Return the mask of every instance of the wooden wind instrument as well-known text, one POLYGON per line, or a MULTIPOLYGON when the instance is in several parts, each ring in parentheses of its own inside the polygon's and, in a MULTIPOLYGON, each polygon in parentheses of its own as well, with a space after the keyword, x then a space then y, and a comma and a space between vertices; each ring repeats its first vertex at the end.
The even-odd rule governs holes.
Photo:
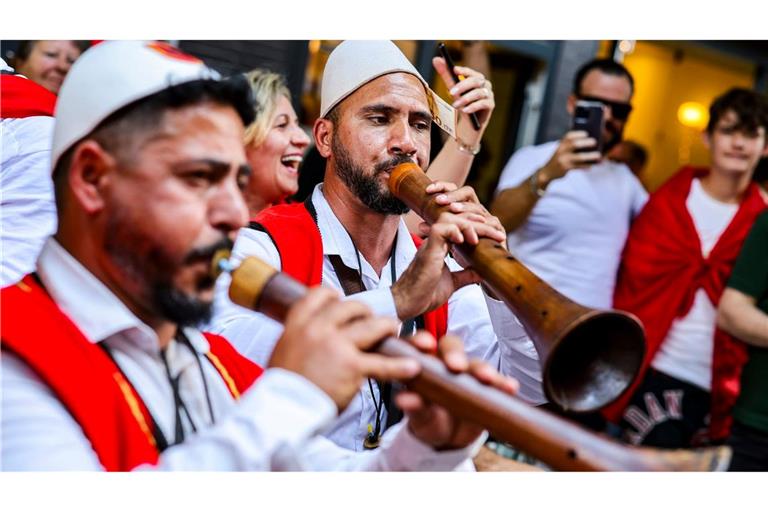
MULTIPOLYGON (((403 383, 429 400, 445 407, 458 417, 483 426, 499 439, 508 442, 558 470, 595 471, 703 471, 726 470, 730 460, 730 448, 722 447, 693 451, 684 450, 670 451, 628 447, 592 433, 575 424, 484 384, 468 374, 454 374, 438 358, 420 352, 407 342, 390 336, 379 343, 375 349, 379 353, 394 357, 408 357, 418 361, 422 369, 419 375, 403 383)), ((256 257, 248 257, 236 268, 229 266, 225 254, 220 254, 214 261, 213 268, 216 275, 224 270, 231 272, 230 299, 237 304, 265 314, 278 321, 284 321, 290 307, 307 292, 307 287, 285 274, 280 273, 256 257)))
MULTIPOLYGON (((482 237, 476 247, 467 243, 455 245, 454 249, 470 262, 472 268, 519 319, 536 347, 542 366, 542 385, 548 400, 564 411, 582 413, 596 411, 616 400, 631 384, 639 372, 645 352, 644 330, 635 315, 615 310, 598 310, 585 307, 563 296, 529 270, 500 244, 482 237)), ((448 206, 438 205, 434 200, 435 194, 426 194, 426 187, 432 182, 415 163, 408 162, 396 166, 390 174, 389 190, 430 224, 435 223, 442 212, 448 210, 448 206)))

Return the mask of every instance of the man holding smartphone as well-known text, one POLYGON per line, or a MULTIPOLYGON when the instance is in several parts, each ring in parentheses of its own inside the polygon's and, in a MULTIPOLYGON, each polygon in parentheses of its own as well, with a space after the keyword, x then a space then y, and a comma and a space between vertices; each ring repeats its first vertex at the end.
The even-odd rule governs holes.
POLYGON ((621 140, 624 127, 632 108, 630 102, 633 92, 633 78, 624 66, 606 58, 587 62, 576 73, 572 94, 568 98, 567 109, 572 116, 594 104, 602 105, 603 127, 599 140, 585 130, 572 129, 560 140, 521 149, 513 155, 501 175, 491 213, 499 218, 507 231, 509 250, 540 277, 569 298, 589 307, 610 308, 620 258, 631 221, 645 203, 647 194, 638 180, 625 165, 605 159, 604 155, 621 140))

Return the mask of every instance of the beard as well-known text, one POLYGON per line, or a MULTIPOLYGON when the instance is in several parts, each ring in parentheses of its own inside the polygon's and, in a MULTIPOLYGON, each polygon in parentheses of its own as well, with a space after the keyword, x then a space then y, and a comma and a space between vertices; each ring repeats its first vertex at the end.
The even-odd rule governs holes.
POLYGON ((399 155, 375 165, 373 175, 366 175, 362 167, 353 161, 345 146, 340 142, 338 136, 334 135, 332 139, 332 151, 335 159, 336 171, 342 181, 359 200, 366 206, 377 213, 388 215, 401 215, 408 212, 409 208, 380 183, 378 179, 380 175, 393 169, 397 164, 414 161, 408 155, 399 155))
MULTIPOLYGON (((225 236, 214 244, 191 250, 180 262, 178 257, 174 257, 161 245, 155 245, 129 222, 123 213, 115 213, 108 220, 104 248, 122 272, 127 281, 139 287, 140 303, 144 304, 150 313, 181 326, 196 326, 210 321, 212 310, 212 302, 202 300, 181 290, 173 284, 172 277, 182 264, 204 259, 210 260, 216 250, 230 247, 231 243, 225 236)), ((196 283, 196 289, 201 290, 212 288, 216 280, 208 274, 196 283)))

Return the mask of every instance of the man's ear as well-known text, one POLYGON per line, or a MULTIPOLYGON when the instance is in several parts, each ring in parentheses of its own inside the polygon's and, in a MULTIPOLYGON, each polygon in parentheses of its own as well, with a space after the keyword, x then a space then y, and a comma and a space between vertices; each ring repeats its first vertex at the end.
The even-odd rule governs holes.
POLYGON ((313 129, 313 135, 317 149, 321 156, 325 158, 329 158, 331 154, 332 140, 334 128, 333 122, 324 118, 320 118, 315 123, 313 129))
POLYGON ((99 143, 93 140, 86 140, 78 145, 73 154, 68 175, 68 185, 71 193, 86 213, 91 214, 98 213, 105 205, 104 197, 105 187, 109 182, 116 166, 116 159, 104 150, 99 143))

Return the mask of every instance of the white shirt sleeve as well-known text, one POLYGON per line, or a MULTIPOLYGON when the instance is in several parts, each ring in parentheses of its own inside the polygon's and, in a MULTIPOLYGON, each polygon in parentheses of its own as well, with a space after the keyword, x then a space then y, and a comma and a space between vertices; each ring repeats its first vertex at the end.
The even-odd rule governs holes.
POLYGON ((0 129, 2 140, 2 164, 0 168, 0 187, 2 194, 0 209, 0 244, 2 248, 1 285, 6 286, 14 283, 26 274, 34 270, 37 257, 46 238, 56 230, 56 212, 50 166, 50 150, 54 118, 38 116, 21 119, 0 119, 0 129))
POLYGON ((4 471, 52 471, 75 470, 101 470, 102 466, 81 428, 53 393, 28 366, 15 356, 3 351, 0 361, 2 392, 1 424, 0 465, 4 471))
POLYGON ((471 460, 479 451, 487 437, 487 432, 483 434, 466 448, 455 450, 437 452, 416 438, 407 427, 408 422, 407 418, 386 430, 382 437, 380 448, 368 451, 356 452, 341 448, 325 437, 318 437, 307 445, 306 455, 312 470, 357 471, 474 471, 474 466, 471 460))
POLYGON ((343 297, 344 300, 354 300, 366 304, 372 311, 375 316, 384 316, 394 318, 398 318, 395 302, 390 287, 386 287, 362 292, 343 297))
MULTIPOLYGON (((540 404, 546 402, 541 385, 541 367, 535 347, 519 320, 503 302, 488 297, 479 285, 468 285, 456 291, 448 301, 448 332, 456 335, 464 341, 466 353, 471 357, 483 359, 495 367, 500 373, 517 379, 520 383, 520 389, 517 396, 533 404, 540 404)), ((449 259, 449 268, 454 271, 460 268, 455 261, 449 259)))
MULTIPOLYGON (((464 449, 442 452, 436 452, 412 436, 406 427, 393 429, 385 435, 381 449, 359 454, 339 447, 317 434, 336 417, 336 405, 321 390, 299 375, 280 369, 268 369, 241 399, 233 411, 214 426, 161 454, 156 465, 136 468, 142 470, 224 470, 247 471, 272 470, 435 470, 472 469, 470 458, 476 454, 483 442, 484 435, 464 449)), ((83 431, 46 385, 22 362, 12 354, 2 354, 2 442, 0 458, 4 470, 102 470, 98 459, 83 431)))

